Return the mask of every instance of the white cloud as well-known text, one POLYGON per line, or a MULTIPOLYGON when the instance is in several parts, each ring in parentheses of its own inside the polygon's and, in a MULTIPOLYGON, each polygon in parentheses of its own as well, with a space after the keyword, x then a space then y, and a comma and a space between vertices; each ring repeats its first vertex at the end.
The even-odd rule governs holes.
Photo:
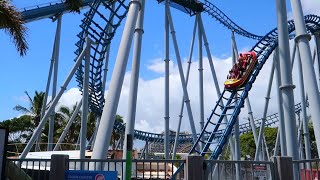
POLYGON ((304 14, 315 14, 320 15, 320 1, 316 0, 303 0, 302 2, 301 0, 302 7, 304 11, 304 14))
MULTIPOLYGON (((144 131, 161 133, 164 129, 164 76, 163 74, 158 77, 153 79, 147 80, 140 78, 139 82, 136 119, 136 129, 142 130, 144 131)), ((176 129, 178 123, 182 97, 182 89, 178 69, 175 62, 171 61, 170 80, 170 129, 176 129)), ((198 89, 199 85, 198 68, 198 61, 192 62, 189 81, 188 90, 190 100, 194 119, 197 131, 199 131, 199 102, 199 94, 198 89)), ((254 91, 250 92, 253 110, 256 117, 260 117, 262 113, 266 88, 266 80, 262 81, 258 79, 268 79, 270 70, 269 63, 266 63, 266 65, 259 77, 256 81, 254 91)), ((217 99, 216 90, 214 86, 212 75, 209 66, 208 59, 204 58, 204 101, 205 121, 210 114, 216 103, 217 99)), ((123 116, 126 122, 127 116, 128 102, 130 83, 130 72, 127 72, 125 77, 118 109, 117 113, 123 116)), ((231 58, 223 59, 214 58, 213 59, 216 73, 221 91, 223 87, 223 83, 231 66, 231 58)), ((164 65, 164 61, 154 61, 154 63, 149 66, 157 72, 163 72, 164 65)), ((183 117, 182 130, 190 131, 190 127, 188 118, 188 114, 185 107, 183 117)), ((187 65, 186 61, 183 64, 185 74, 187 65)), ((242 110, 242 117, 246 116, 246 110, 242 110)))
MULTIPOLYGON (((60 108, 58 107, 61 107, 61 105, 66 106, 70 108, 78 102, 80 101, 82 96, 81 93, 78 88, 72 88, 68 90, 67 90, 61 97, 58 104, 57 105, 56 110, 60 108)), ((50 98, 51 100, 51 97, 50 98)))
MULTIPOLYGON (((147 65, 147 69, 152 71, 156 73, 162 74, 165 73, 165 66, 161 64, 164 64, 164 60, 161 58, 157 58, 153 60, 151 60, 151 64, 147 65)), ((169 68, 171 73, 173 71, 171 70, 175 67, 174 66, 172 61, 169 61, 169 68)))

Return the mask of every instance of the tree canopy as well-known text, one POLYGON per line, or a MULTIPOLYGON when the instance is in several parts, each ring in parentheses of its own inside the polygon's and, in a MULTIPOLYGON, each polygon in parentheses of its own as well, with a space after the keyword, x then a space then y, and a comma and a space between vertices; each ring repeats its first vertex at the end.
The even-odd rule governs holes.
POLYGON ((27 32, 27 28, 24 25, 24 23, 21 14, 17 9, 17 8, 10 4, 11 3, 7 0, 1 0, 0 3, 0 29, 4 29, 4 31, 8 33, 13 40, 16 47, 21 56, 25 56, 28 49, 28 45, 25 37, 27 32))

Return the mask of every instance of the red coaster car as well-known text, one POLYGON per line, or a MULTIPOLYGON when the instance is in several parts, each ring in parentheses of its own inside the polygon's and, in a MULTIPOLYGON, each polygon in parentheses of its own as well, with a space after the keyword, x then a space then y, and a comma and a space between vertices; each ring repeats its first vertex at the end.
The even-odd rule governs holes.
POLYGON ((240 54, 240 55, 236 63, 234 64, 227 77, 227 79, 224 84, 226 89, 229 89, 234 90, 243 87, 246 82, 247 82, 248 78, 252 72, 257 62, 257 58, 255 52, 248 52, 240 54))

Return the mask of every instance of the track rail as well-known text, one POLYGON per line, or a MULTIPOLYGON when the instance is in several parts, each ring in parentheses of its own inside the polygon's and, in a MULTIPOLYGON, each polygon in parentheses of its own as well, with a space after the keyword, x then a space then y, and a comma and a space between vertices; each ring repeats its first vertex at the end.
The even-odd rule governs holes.
MULTIPOLYGON (((249 92, 252 87, 255 80, 263 66, 273 51, 278 45, 277 35, 277 30, 276 28, 271 31, 258 42, 251 50, 257 54, 257 58, 258 62, 249 79, 244 88, 237 91, 230 91, 224 90, 216 105, 213 110, 197 140, 194 145, 189 154, 197 153, 203 156, 206 154, 210 154, 210 159, 217 159, 232 132, 233 127, 240 112, 244 104, 245 99, 248 95, 249 92), (201 150, 196 150, 200 143, 205 144, 201 150), (229 119, 226 124, 221 121, 225 118, 229 119), (224 101, 225 106, 220 106, 220 101, 224 101), (201 137, 207 137, 209 138, 202 142, 201 137)), ((315 32, 320 30, 320 17, 315 15, 309 15, 305 17, 306 26, 309 33, 315 32)), ((294 22, 292 20, 288 22, 288 32, 291 33, 295 30, 294 22)))
MULTIPOLYGON (((47 18, 49 18, 53 17, 58 14, 62 14, 71 11, 65 5, 65 1, 64 1, 60 0, 62 1, 58 1, 42 4, 35 6, 27 7, 22 9, 21 12, 24 22, 28 23, 29 22, 35 21, 47 18)), ((95 1, 93 0, 84 0, 81 9, 82 7, 82 9, 87 7, 95 1)), ((104 1, 108 1, 106 0, 101 0, 104 1)))
POLYGON ((263 36, 256 35, 245 30, 235 23, 225 14, 217 7, 213 4, 207 0, 203 0, 205 1, 201 2, 204 8, 204 12, 205 12, 210 16, 217 20, 218 21, 226 27, 232 31, 242 36, 247 37, 253 39, 260 40, 263 36))
MULTIPOLYGON (((75 53, 78 57, 81 51, 83 50, 85 42, 85 37, 88 36, 96 43, 91 46, 90 55, 90 63, 89 86, 89 106, 92 111, 98 114, 102 113, 104 102, 104 91, 102 85, 102 78, 104 74, 103 65, 105 60, 107 47, 109 46, 115 34, 117 29, 120 25, 122 21, 125 17, 128 11, 128 6, 126 0, 108 1, 109 2, 97 0, 92 4, 90 5, 90 9, 86 14, 85 12, 85 17, 82 21, 82 25, 80 26, 82 30, 77 36, 79 37, 79 41, 76 43, 77 49, 75 53)), ((83 78, 85 59, 84 61, 84 57, 82 63, 76 73, 76 78, 80 91, 82 91, 83 83, 83 78)))

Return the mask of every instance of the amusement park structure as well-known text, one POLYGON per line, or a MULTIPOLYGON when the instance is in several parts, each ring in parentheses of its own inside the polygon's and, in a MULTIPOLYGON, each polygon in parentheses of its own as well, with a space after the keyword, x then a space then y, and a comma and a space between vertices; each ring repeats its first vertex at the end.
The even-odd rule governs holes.
MULTIPOLYGON (((125 137, 124 150, 124 159, 131 157, 133 139, 139 139, 147 143, 156 142, 164 143, 164 159, 175 158, 177 145, 186 142, 194 144, 188 154, 198 154, 209 159, 219 159, 224 149, 229 145, 233 160, 240 160, 239 134, 253 131, 256 147, 255 160, 263 160, 262 155, 265 151, 264 127, 279 123, 278 133, 274 149, 275 155, 279 154, 281 148, 281 156, 290 156, 295 160, 300 159, 299 153, 299 144, 304 144, 304 148, 300 149, 304 155, 305 159, 311 159, 307 107, 311 116, 318 149, 320 148, 320 101, 318 84, 316 74, 320 70, 314 68, 314 63, 320 64, 320 15, 309 15, 303 16, 300 0, 290 0, 294 19, 287 21, 286 1, 276 1, 277 27, 263 36, 253 34, 240 27, 211 2, 207 0, 158 0, 165 8, 164 22, 165 40, 164 57, 165 71, 164 118, 165 126, 163 134, 135 130, 135 120, 139 79, 139 72, 144 24, 144 14, 145 0, 84 0, 83 5, 85 13, 76 45, 74 65, 59 91, 56 91, 61 25, 61 16, 68 11, 63 2, 50 3, 21 11, 25 22, 36 21, 45 18, 53 18, 57 23, 57 27, 46 92, 47 98, 52 78, 52 99, 47 110, 43 107, 41 120, 20 157, 25 158, 38 138, 46 122, 50 121, 49 140, 48 144, 53 144, 54 110, 71 79, 75 77, 82 95, 82 99, 57 143, 61 143, 69 129, 78 111, 82 106, 82 112, 80 144, 80 158, 84 159, 87 146, 92 147, 92 159, 105 159, 107 153, 113 128, 125 137), (191 62, 184 70, 171 12, 171 6, 195 18, 189 61, 191 61, 194 45, 198 34, 199 78, 199 93, 200 125, 201 131, 196 129, 187 86, 191 62), (202 17, 207 15, 218 21, 231 32, 232 53, 234 64, 224 84, 224 88, 220 89, 222 82, 218 82, 202 17), (170 117, 169 98, 169 47, 171 38, 183 92, 178 129, 174 135, 169 134, 169 121, 170 117), (261 118, 254 119, 248 95, 267 60, 273 61, 266 96, 264 110, 261 118), (203 79, 203 46, 207 55, 210 70, 218 98, 211 113, 205 122, 203 79), (132 57, 132 65, 127 119, 125 124, 115 121, 121 91, 130 54, 131 42, 134 42, 132 57), (106 98, 105 97, 106 83, 109 60, 110 46, 115 35, 121 23, 125 23, 106 98), (247 52, 238 53, 234 33, 255 40, 256 44, 247 52), (278 113, 267 115, 272 84, 274 75, 276 80, 278 113), (300 103, 295 104, 294 99, 292 73, 294 59, 299 69, 299 83, 295 85, 302 89, 299 95, 300 103), (89 111, 98 114, 97 125, 93 137, 86 137, 87 115, 89 111), (187 110, 191 134, 179 134, 184 106, 187 110), (247 107, 249 123, 239 124, 239 113, 243 107, 247 107), (289 39, 294 39, 293 52, 290 57, 289 39), (315 50, 311 51, 309 43, 311 39, 315 39, 315 50), (302 114, 300 124, 296 119, 296 114, 302 114), (170 143, 175 144, 170 156, 170 143)), ((48 151, 59 149, 48 145, 48 151)), ((46 97, 44 105, 48 103, 46 97)))

